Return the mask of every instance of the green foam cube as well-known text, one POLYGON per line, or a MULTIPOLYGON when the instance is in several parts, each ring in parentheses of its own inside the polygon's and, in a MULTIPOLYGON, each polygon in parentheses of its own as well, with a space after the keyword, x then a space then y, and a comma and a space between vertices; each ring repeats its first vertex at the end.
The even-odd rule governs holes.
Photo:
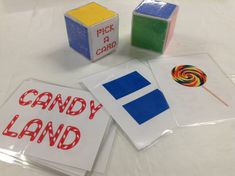
POLYGON ((132 24, 132 31, 131 42, 133 46, 136 46, 141 48, 148 49, 158 52, 163 53, 165 49, 168 45, 172 37, 175 25, 178 10, 178 6, 176 5, 155 0, 145 0, 135 9, 133 13, 132 24))

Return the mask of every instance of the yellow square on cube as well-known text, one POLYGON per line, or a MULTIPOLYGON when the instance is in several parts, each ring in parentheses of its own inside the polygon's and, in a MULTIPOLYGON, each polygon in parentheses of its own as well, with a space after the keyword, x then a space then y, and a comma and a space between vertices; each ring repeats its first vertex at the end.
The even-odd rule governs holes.
POLYGON ((118 44, 118 29, 119 21, 118 14, 94 2, 85 5, 69 11, 65 15, 65 19, 67 31, 69 42, 70 47, 77 51, 84 56, 92 61, 96 60, 106 55, 115 50, 118 44))
POLYGON ((74 9, 68 12, 67 14, 72 17, 76 20, 80 21, 82 23, 87 26, 91 26, 101 22, 105 20, 109 19, 117 15, 116 13, 94 2, 93 2, 79 8, 74 9))

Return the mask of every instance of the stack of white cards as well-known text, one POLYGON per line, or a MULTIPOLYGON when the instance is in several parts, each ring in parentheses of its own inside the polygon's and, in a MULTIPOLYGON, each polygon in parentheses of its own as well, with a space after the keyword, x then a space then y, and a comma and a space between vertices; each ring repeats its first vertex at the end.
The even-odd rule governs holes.
POLYGON ((88 174, 97 175, 104 174, 114 139, 116 128, 110 117, 112 117, 138 150, 145 148, 167 132, 171 131, 178 126, 207 124, 225 120, 235 118, 235 86, 207 54, 169 58, 163 58, 152 60, 145 64, 135 60, 95 74, 80 81, 90 92, 55 85, 33 80, 25 80, 0 109, 0 149, 9 151, 17 157, 24 156, 31 162, 73 176, 82 176, 88 174))
POLYGON ((34 80, 25 80, 3 105, 0 112, 0 146, 1 150, 9 150, 15 157, 19 157, 23 156, 32 163, 39 164, 69 175, 80 176, 90 173, 97 174, 103 174, 108 160, 115 134, 115 129, 108 114, 104 112, 101 104, 95 100, 93 96, 88 92, 46 83, 34 80))

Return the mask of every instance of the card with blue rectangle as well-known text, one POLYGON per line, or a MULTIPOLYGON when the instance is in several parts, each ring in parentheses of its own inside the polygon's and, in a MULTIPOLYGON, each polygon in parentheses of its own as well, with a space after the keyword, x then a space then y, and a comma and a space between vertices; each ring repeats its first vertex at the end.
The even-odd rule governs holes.
POLYGON ((104 87, 115 99, 119 99, 145 87, 151 84, 151 83, 140 74, 136 71, 135 71, 117 79, 111 81, 107 83, 103 84, 104 87))
POLYGON ((169 3, 164 2, 156 0, 144 0, 135 10, 135 12, 142 14, 160 18, 167 19, 170 17, 176 8, 176 5, 169 3))
POLYGON ((155 90, 135 100, 124 105, 123 106, 126 111, 131 115, 136 122, 140 125, 149 120, 155 117, 161 113, 169 109, 169 106, 162 92, 158 89, 155 90))

